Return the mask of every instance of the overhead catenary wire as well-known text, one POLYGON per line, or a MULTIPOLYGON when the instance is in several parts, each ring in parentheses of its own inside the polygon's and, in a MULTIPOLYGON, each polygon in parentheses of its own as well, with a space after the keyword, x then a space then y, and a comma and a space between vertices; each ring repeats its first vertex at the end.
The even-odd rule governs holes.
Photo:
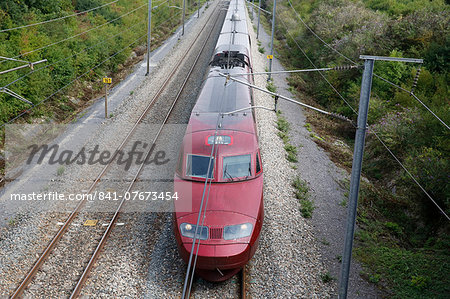
MULTIPOLYGON (((126 13, 121 15, 118 17, 97 26, 89 29, 80 33, 74 35, 58 41, 36 49, 23 53, 13 57, 14 59, 28 55, 35 52, 40 51, 49 47, 56 45, 74 38, 107 25, 132 13, 148 5, 149 4, 144 4, 126 13)), ((5 61, 7 60, 2 60, 5 61)))
POLYGON ((378 140, 385 148, 394 159, 403 169, 421 190, 432 202, 438 209, 447 219, 448 220, 450 220, 450 218, 434 199, 431 196, 412 174, 404 165, 395 155, 378 135, 374 130, 370 130, 369 134, 370 133, 373 134, 378 140))
MULTIPOLYGON (((417 180, 412 174, 395 155, 372 128, 369 133, 372 133, 380 142, 394 159, 405 171, 410 177, 413 181, 424 193, 430 200, 447 219, 450 220, 450 218, 425 189, 417 180)), ((344 101, 355 114, 357 114, 356 110, 349 103, 337 90, 326 78, 321 72, 319 72, 322 76, 332 88, 344 101)), ((301 51, 313 66, 317 68, 311 60, 292 36, 287 29, 288 29, 284 23, 281 18, 281 21, 285 27, 287 32, 301 51)))
MULTIPOLYGON (((73 83, 83 76, 87 74, 86 72, 76 78, 47 97, 43 100, 34 105, 30 108, 22 112, 8 121, 0 125, 0 128, 15 121, 16 120, 29 112, 36 107, 49 99, 53 96, 73 83)), ((27 76, 36 71, 46 68, 75 56, 83 51, 80 52, 60 60, 51 64, 46 65, 46 66, 32 71, 15 80, 0 88, 2 90, 16 82, 23 79, 27 76)), ((117 52, 88 71, 89 72, 96 68, 105 62, 118 54, 136 42, 137 40, 118 52, 117 52)), ((159 28, 160 26, 178 16, 182 12, 179 12, 167 19, 166 19, 155 27, 155 29, 159 28)), ((104 40, 97 44, 83 50, 86 50, 87 50, 96 46, 99 44, 104 42, 104 40)), ((143 22, 142 20, 140 23, 130 26, 127 30, 143 22)), ((123 33, 123 31, 113 36, 107 39, 115 37, 118 35, 123 33)), ((142 35, 138 40, 142 38, 142 35)))
MULTIPOLYGON (((0 88, 0 90, 4 88, 6 88, 15 83, 22 80, 33 73, 49 67, 74 57, 93 48, 97 47, 97 46, 105 43, 105 41, 112 39, 120 35, 141 24, 147 20, 143 19, 141 22, 133 24, 134 25, 130 26, 116 34, 108 37, 99 42, 72 55, 66 57, 59 60, 46 65, 40 68, 37 68, 25 74, 11 82, 0 88)), ((181 12, 177 13, 171 17, 166 19, 162 22, 160 24, 156 25, 154 29, 158 29, 159 28, 164 24, 181 14, 181 12)))
MULTIPOLYGON (((220 125, 221 114, 218 112, 216 124, 214 132, 214 137, 213 144, 209 158, 208 168, 207 171, 200 205, 197 219, 196 228, 194 236, 188 263, 187 268, 183 289, 182 298, 189 298, 192 287, 192 283, 194 275, 201 239, 198 239, 198 244, 196 245, 197 238, 197 234, 200 222, 201 216, 203 213, 202 222, 202 228, 205 220, 207 206, 209 199, 210 190, 212 182, 212 179, 209 179, 209 174, 212 161, 216 160, 213 158, 217 156, 218 147, 215 147, 216 141, 217 136, 220 125), (192 263, 194 248, 196 252, 195 257, 192 263), (208 185, 208 191, 206 198, 206 203, 205 201, 206 189, 208 185), (190 272, 192 266, 192 274, 190 272), (205 206, 203 210, 203 203, 205 206), (208 184, 208 179, 209 181, 209 187, 208 184), (188 280, 189 282, 189 288, 188 285, 188 280)), ((224 98, 227 91, 227 82, 225 79, 224 90, 222 96, 224 98)), ((224 101, 221 101, 220 104, 219 112, 221 112, 223 108, 224 101)), ((230 60, 230 55, 228 55, 227 67, 229 70, 230 60)), ((231 47, 231 41, 229 44, 228 53, 230 53, 231 47)), ((236 31, 232 30, 231 31, 234 35, 236 31)), ((236 5, 237 7, 237 0, 236 5)))
POLYGON ((96 47, 100 45, 105 43, 105 42, 118 36, 143 23, 146 20, 144 20, 131 26, 114 35, 110 36, 105 39, 87 48, 85 48, 80 51, 75 53, 75 54, 68 56, 56 61, 39 68, 37 68, 25 74, 11 82, 0 88, 0 90, 4 88, 6 88, 15 83, 22 80, 35 72, 37 72, 43 69, 50 67, 67 60, 76 56, 80 54, 96 47))
POLYGON ((258 9, 259 9, 267 14, 272 15, 272 12, 266 10, 259 7, 247 0, 245 0, 247 3, 257 8, 258 9))
POLYGON ((318 35, 314 32, 311 27, 307 25, 296 10, 293 6, 290 0, 287 0, 289 5, 293 9, 294 13, 304 26, 317 38, 326 46, 338 54, 345 59, 354 64, 358 64, 357 63, 348 57, 337 50, 327 43, 318 35))
POLYGON ((362 65, 359 65, 355 66, 340 66, 324 68, 305 69, 293 70, 280 71, 264 72, 240 73, 233 74, 230 76, 234 77, 236 76, 255 75, 279 74, 294 73, 308 72, 325 71, 340 71, 344 70, 357 69, 362 67, 362 65))
MULTIPOLYGON (((356 65, 358 64, 353 60, 336 49, 323 40, 318 34, 316 34, 312 28, 306 24, 294 7, 291 2, 290 0, 287 0, 289 5, 293 10, 295 15, 307 29, 327 47, 348 61, 356 65)), ((448 129, 450 129, 450 127, 440 118, 421 100, 414 94, 412 90, 408 91, 407 89, 403 88, 392 82, 374 73, 374 76, 390 84, 395 87, 408 93, 425 108, 448 129)))
MULTIPOLYGON (((289 31, 288 28, 282 19, 280 19, 281 22, 285 28, 288 34, 294 42, 314 68, 318 68, 312 61, 306 53, 301 47, 296 40, 289 31)), ((348 102, 341 94, 329 81, 322 73, 321 71, 318 72, 321 76, 328 84, 339 96, 352 110, 356 115, 357 113, 356 111, 348 102)))
POLYGON ((76 16, 84 14, 110 5, 115 3, 119 1, 120 0, 115 0, 108 3, 84 11, 69 15, 52 19, 35 23, 16 27, 12 28, 4 29, 0 30, 0 33, 5 32, 16 30, 44 24, 53 22, 57 21, 76 16))
MULTIPOLYGON (((285 100, 307 108, 323 114, 335 117, 349 122, 351 123, 353 122, 349 119, 344 117, 344 116, 329 112, 312 106, 295 100, 289 98, 284 96, 267 90, 257 86, 238 79, 232 77, 232 76, 221 73, 220 74, 221 76, 236 82, 258 90, 262 91, 271 95, 275 97, 276 98, 281 98, 285 100)), ((229 113, 224 113, 227 114, 229 113)))
POLYGON ((378 75, 374 74, 375 77, 382 80, 387 83, 409 94, 417 101, 426 109, 443 125, 448 129, 450 129, 450 127, 438 116, 421 100, 416 96, 412 90, 408 90, 384 78, 378 75))
MULTIPOLYGON (((78 80, 82 77, 88 74, 93 70, 100 66, 109 60, 122 52, 134 44, 147 35, 147 33, 144 34, 125 47, 118 51, 87 71, 82 74, 78 76, 67 84, 57 90, 50 95, 38 102, 38 103, 34 104, 33 108, 38 107, 36 106, 40 105, 48 100, 78 80)), ((14 121, 30 111, 32 109, 28 109, 26 110, 7 122, 0 125, 0 128, 14 121)))

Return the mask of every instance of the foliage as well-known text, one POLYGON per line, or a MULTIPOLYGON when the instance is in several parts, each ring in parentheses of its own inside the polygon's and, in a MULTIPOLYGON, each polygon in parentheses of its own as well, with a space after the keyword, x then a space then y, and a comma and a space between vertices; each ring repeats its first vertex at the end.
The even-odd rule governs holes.
MULTIPOLYGON (((362 174, 378 187, 362 188, 360 193, 362 214, 358 219, 362 228, 359 233, 361 258, 373 270, 369 279, 393 287, 396 298, 407 298, 428 297, 441 297, 448 292, 444 285, 448 262, 440 253, 419 251, 432 246, 435 251, 438 244, 448 251, 447 235, 450 227, 447 220, 426 195, 411 179, 411 174, 446 213, 450 213, 450 193, 448 181, 450 170, 448 159, 450 155, 449 130, 414 98, 410 94, 391 85, 375 76, 373 81, 368 120, 369 126, 362 174), (409 172, 405 171, 379 141, 374 132, 382 139, 409 172), (433 270, 426 265, 438 266, 437 259, 442 263, 436 275, 429 275, 433 270), (411 265, 413 258, 417 259, 417 264, 411 265), (399 267, 390 272, 390 266, 399 267)), ((289 69, 302 69, 314 67, 329 67, 360 63, 359 55, 424 58, 417 86, 412 86, 419 68, 418 64, 376 61, 373 72, 406 90, 414 89, 414 94, 439 117, 446 123, 450 123, 449 87, 450 75, 450 35, 448 29, 450 18, 448 1, 410 0, 289 0, 305 23, 330 46, 324 45, 298 18, 287 2, 277 3, 276 36, 278 40, 275 44, 281 60, 289 69)), ((324 108, 356 120, 361 84, 361 71, 350 71, 296 74, 289 78, 289 85, 300 93, 306 93, 324 108), (340 94, 336 93, 322 77, 326 78, 340 94)), ((268 0, 265 6, 271 11, 272 1, 268 0)), ((265 19, 265 27, 272 21, 265 19)))
MULTIPOLYGON (((28 61, 47 59, 48 62, 36 65, 33 72, 28 68, 3 74, 0 79, 0 86, 4 86, 23 76, 23 78, 7 87, 32 102, 35 106, 32 112, 25 114, 25 120, 31 122, 34 118, 55 119, 63 122, 77 112, 76 105, 67 99, 71 97, 81 101, 81 105, 97 93, 102 87, 100 80, 103 75, 112 76, 134 61, 129 57, 133 50, 139 55, 143 54, 147 29, 147 9, 145 0, 133 1, 128 0, 119 2, 80 15, 56 21, 0 33, 0 56, 15 57, 28 61), (41 102, 48 98, 47 102, 41 102)), ((22 1, 2 0, 0 4, 0 29, 8 29, 70 15, 76 12, 85 11, 112 1, 109 0, 48 0, 44 1, 26 0, 22 1)), ((170 8, 166 5, 162 5, 152 13, 152 48, 156 47, 180 23, 179 10, 170 8)), ((31 106, 4 93, 0 93, 0 122, 5 122, 30 108, 31 106)), ((1 61, 0 70, 5 70, 19 66, 21 62, 1 61)), ((195 8, 192 4, 186 12, 191 13, 195 8)), ((177 0, 171 5, 181 5, 181 0, 177 0)))

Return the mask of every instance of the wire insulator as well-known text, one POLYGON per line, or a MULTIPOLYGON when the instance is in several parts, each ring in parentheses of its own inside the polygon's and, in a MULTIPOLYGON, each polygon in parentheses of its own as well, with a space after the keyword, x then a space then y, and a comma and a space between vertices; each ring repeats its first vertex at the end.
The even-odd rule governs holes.
POLYGON ((345 65, 341 66, 337 66, 331 69, 338 71, 348 70, 353 69, 361 68, 364 66, 362 65, 345 65))
POLYGON ((421 70, 421 66, 420 64, 417 70, 416 75, 414 79, 413 83, 410 93, 411 96, 414 92, 415 87, 416 88, 420 74, 421 70))
POLYGON ((350 119, 342 115, 335 113, 330 113, 330 114, 332 117, 340 119, 348 122, 353 124, 353 121, 350 119))

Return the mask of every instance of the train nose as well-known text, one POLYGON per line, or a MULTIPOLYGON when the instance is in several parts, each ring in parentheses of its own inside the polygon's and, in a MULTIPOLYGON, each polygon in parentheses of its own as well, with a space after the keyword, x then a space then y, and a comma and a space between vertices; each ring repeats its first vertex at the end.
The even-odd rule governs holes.
MULTIPOLYGON (((212 245, 200 243, 200 247, 198 249, 197 263, 196 268, 207 270, 225 270, 239 268, 245 265, 250 258, 251 247, 248 243, 226 244, 220 244, 212 245)), ((190 253, 192 248, 192 243, 183 243, 180 251, 184 260, 188 262, 190 253)), ((197 248, 194 248, 194 253, 197 253, 197 248)))

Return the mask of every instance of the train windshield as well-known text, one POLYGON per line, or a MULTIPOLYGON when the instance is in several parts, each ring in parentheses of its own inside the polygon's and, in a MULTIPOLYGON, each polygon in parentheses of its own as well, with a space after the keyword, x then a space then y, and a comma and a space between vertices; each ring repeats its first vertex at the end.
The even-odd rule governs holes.
POLYGON ((213 178, 214 160, 214 158, 211 158, 211 164, 210 168, 209 165, 210 157, 208 156, 192 155, 188 154, 187 156, 186 175, 192 177, 206 178, 206 175, 209 167, 209 174, 208 178, 213 178))
POLYGON ((249 153, 248 155, 230 156, 224 157, 223 162, 223 176, 224 180, 230 181, 246 179, 251 176, 251 156, 249 153))

